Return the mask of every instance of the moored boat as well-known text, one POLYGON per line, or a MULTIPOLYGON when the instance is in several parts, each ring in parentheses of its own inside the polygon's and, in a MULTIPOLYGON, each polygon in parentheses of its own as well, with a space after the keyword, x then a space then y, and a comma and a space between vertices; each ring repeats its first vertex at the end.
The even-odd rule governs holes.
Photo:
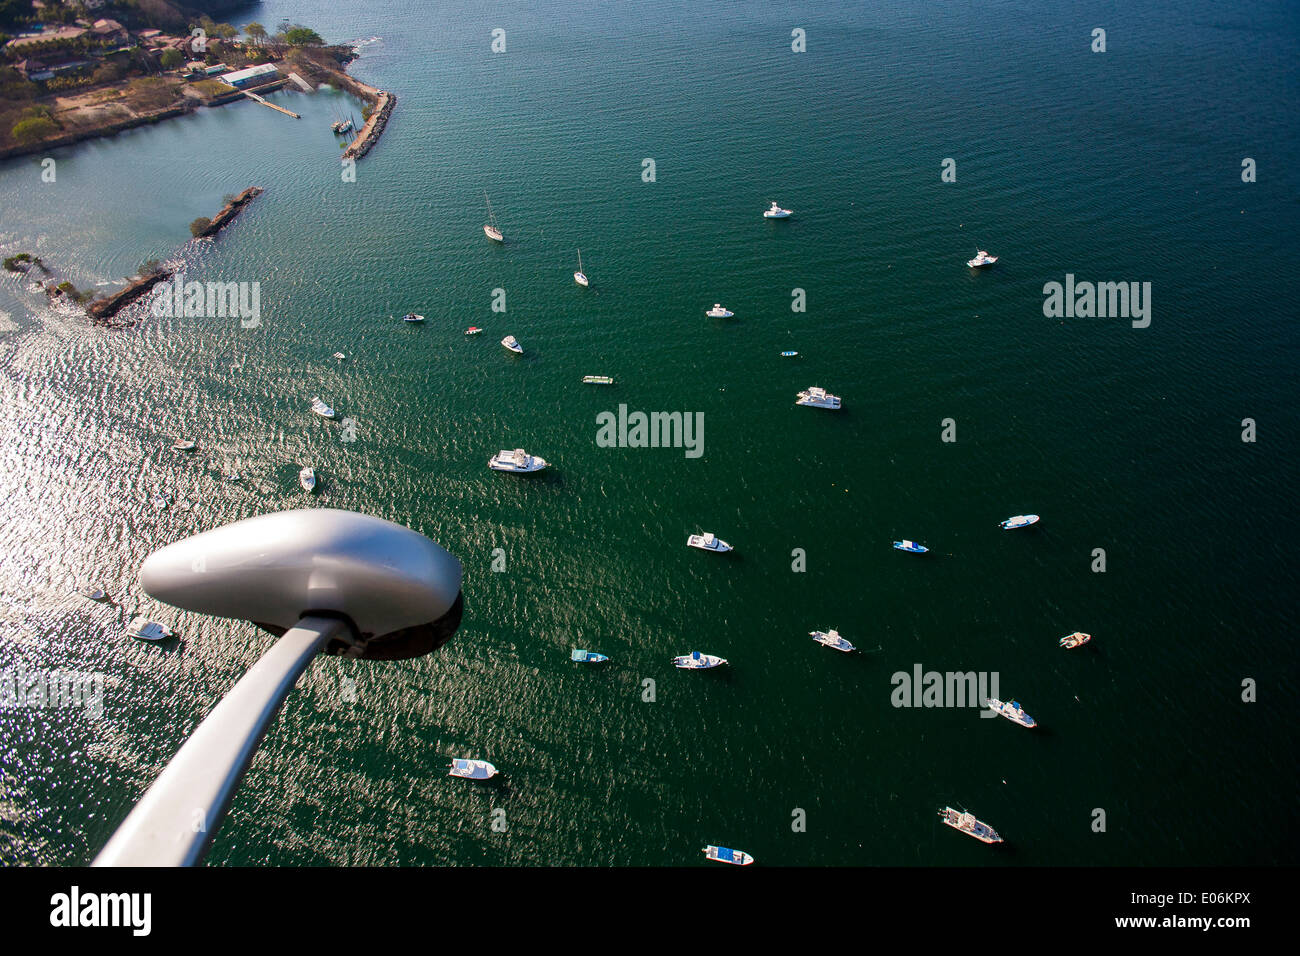
POLYGON ((823 387, 811 387, 806 390, 797 393, 796 405, 831 409, 836 410, 841 408, 841 401, 840 397, 829 394, 823 387))
POLYGON ((481 759, 467 759, 455 758, 451 763, 448 775, 473 780, 486 780, 496 775, 498 771, 493 764, 481 759))
POLYGON ((781 351, 781 357, 793 357, 798 356, 799 353, 796 351, 781 351))
POLYGON ((735 865, 748 865, 754 863, 754 858, 746 852, 718 846, 711 845, 701 849, 709 860, 727 863, 735 865))
POLYGON ((615 385, 613 377, 601 375, 588 375, 583 377, 582 382, 586 384, 605 385, 615 385))
POLYGON ((425 320, 424 314, 408 313, 403 316, 403 321, 409 323, 423 323, 425 320))
POLYGON ((733 550, 732 546, 718 538, 712 533, 689 534, 687 543, 689 547, 720 553, 724 553, 733 550))
POLYGON ((312 398, 311 403, 311 410, 316 414, 324 418, 331 419, 335 418, 335 411, 317 396, 312 398))
POLYGON ((584 272, 581 259, 580 248, 578 251, 578 269, 574 274, 574 278, 576 283, 583 287, 589 287, 589 282, 588 278, 584 272))
POLYGON ((725 308, 716 302, 713 307, 705 313, 706 315, 713 318, 728 318, 733 317, 734 313, 725 308))
POLYGON ((545 459, 526 453, 524 449, 520 448, 512 450, 502 450, 490 458, 488 465, 491 470, 516 473, 527 473, 539 471, 549 466, 545 459))
POLYGON ((1084 645, 1091 641, 1092 637, 1089 633, 1076 632, 1061 638, 1059 642, 1059 646, 1069 649, 1075 648, 1084 645))
POLYGON ((173 450, 190 452, 196 450, 197 444, 192 440, 179 439, 171 445, 173 450))
POLYGON ((481 327, 471 326, 463 333, 467 336, 470 336, 479 334, 483 331, 481 327))
POLYGON ((85 585, 77 588, 77 593, 86 598, 93 601, 103 601, 106 597, 106 592, 102 589, 92 585, 85 585))
POLYGON ((835 628, 825 632, 819 631, 808 632, 816 642, 843 652, 851 652, 855 650, 855 646, 841 636, 835 628))
POLYGON ((497 225, 496 218, 492 210, 490 202, 485 191, 485 201, 487 205, 489 217, 489 222, 482 227, 486 236, 490 239, 497 242, 504 242, 503 234, 497 225))
POLYGON ((915 553, 928 553, 929 548, 923 546, 916 542, 905 539, 892 542, 892 547, 897 550, 915 553))
POLYGON ((1030 526, 1037 523, 1041 520, 1039 515, 1033 514, 1029 515, 1017 515, 1000 522, 999 527, 1003 529, 1016 529, 1030 526))
POLYGON ((770 219, 778 219, 787 218, 792 214, 791 210, 781 208, 777 203, 773 201, 768 209, 764 211, 763 216, 770 219))
POLYGON ((310 493, 314 492, 317 481, 313 467, 307 466, 301 469, 299 473, 299 482, 304 491, 310 493))
POLYGON ((596 663, 608 661, 609 659, 607 655, 602 654, 581 649, 573 649, 571 652, 571 661, 589 663, 596 663))
POLYGON ((128 625, 126 631, 127 635, 137 639, 149 642, 159 642, 174 637, 174 632, 168 627, 160 622, 154 621, 142 616, 135 616, 128 625))
POLYGON ((968 260, 967 265, 972 268, 982 268, 991 266, 998 261, 998 257, 990 255, 987 251, 977 249, 977 254, 975 258, 968 260))
POLYGON ((697 651, 693 651, 688 654, 675 657, 673 661, 675 666, 680 669, 706 669, 716 667, 728 663, 726 659, 716 656, 697 651))
POLYGON ((516 338, 512 335, 508 335, 502 339, 501 344, 507 349, 517 354, 522 354, 524 350, 516 338))
POLYGON ((988 698, 989 709, 1026 728, 1033 728, 1037 726, 1036 721, 1024 711, 1021 705, 1015 699, 1004 702, 994 698, 988 698))
POLYGON ((960 812, 950 807, 945 807, 937 812, 945 825, 954 828, 987 844, 992 844, 1004 842, 1002 837, 989 825, 976 819, 974 815, 967 812, 960 812))

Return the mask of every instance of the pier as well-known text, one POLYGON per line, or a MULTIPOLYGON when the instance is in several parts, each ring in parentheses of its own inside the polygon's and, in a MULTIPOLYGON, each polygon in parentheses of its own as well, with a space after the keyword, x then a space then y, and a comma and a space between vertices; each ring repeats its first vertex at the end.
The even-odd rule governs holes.
POLYGON ((301 119, 300 115, 285 108, 269 102, 257 94, 250 91, 241 91, 244 96, 260 104, 281 112, 294 118, 301 119))

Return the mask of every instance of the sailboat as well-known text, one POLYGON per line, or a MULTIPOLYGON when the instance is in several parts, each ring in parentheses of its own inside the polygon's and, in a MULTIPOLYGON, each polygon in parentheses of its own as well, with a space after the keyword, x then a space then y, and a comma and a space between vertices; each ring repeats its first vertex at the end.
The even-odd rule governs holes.
POLYGON ((578 249, 578 262, 579 268, 574 274, 574 278, 577 284, 584 287, 589 287, 589 281, 583 270, 581 258, 580 249, 578 249))
POLYGON ((503 234, 497 226, 496 220, 489 200, 485 191, 485 202, 486 200, 489 216, 489 222, 483 226, 484 232, 489 239, 499 242, 504 242, 503 234))

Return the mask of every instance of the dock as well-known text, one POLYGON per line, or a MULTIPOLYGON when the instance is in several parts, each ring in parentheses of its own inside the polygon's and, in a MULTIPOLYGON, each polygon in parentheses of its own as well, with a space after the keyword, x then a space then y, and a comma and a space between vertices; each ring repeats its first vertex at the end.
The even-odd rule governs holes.
POLYGON ((241 91, 244 96, 260 104, 281 112, 294 118, 301 119, 300 115, 294 112, 270 102, 257 94, 250 91, 245 90, 241 91))

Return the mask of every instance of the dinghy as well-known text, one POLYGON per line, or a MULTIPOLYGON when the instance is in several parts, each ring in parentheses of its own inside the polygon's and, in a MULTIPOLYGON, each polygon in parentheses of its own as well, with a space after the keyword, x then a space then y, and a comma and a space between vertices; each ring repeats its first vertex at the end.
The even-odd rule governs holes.
POLYGON ((299 473, 299 479, 301 487, 309 494, 315 491, 317 479, 313 468, 309 466, 301 469, 299 473))
POLYGON ((127 635, 137 639, 149 642, 158 642, 174 637, 174 632, 164 624, 149 619, 143 616, 136 616, 128 625, 126 631, 127 635))
POLYGON ((609 660, 608 656, 602 654, 581 649, 573 649, 571 652, 571 661, 577 662, 594 663, 604 662, 609 660))
POLYGON ((1017 515, 1005 520, 998 525, 1003 529, 1016 529, 1030 526, 1040 521, 1040 515, 1017 515))
POLYGON ((697 651, 693 651, 688 654, 674 657, 674 665, 680 669, 706 669, 716 667, 728 663, 726 659, 697 651))
POLYGON ((491 763, 478 759, 463 759, 457 758, 452 761, 448 775, 473 780, 488 780, 499 772, 491 763))

